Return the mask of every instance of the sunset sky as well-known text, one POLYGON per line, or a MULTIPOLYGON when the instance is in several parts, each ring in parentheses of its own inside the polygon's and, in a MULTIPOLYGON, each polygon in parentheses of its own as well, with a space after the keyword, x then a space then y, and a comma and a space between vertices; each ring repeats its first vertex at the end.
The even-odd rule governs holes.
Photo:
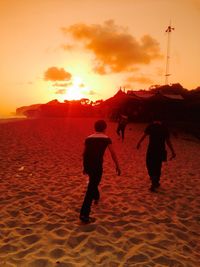
POLYGON ((0 15, 1 35, 0 58, 0 117, 7 116, 18 107, 38 103, 45 103, 54 99, 61 101, 68 99, 88 98, 92 100, 105 99, 115 94, 120 86, 133 90, 146 89, 155 84, 161 85, 165 83, 165 77, 167 42, 167 35, 166 30, 170 22, 175 29, 171 34, 170 51, 170 83, 181 83, 184 88, 194 89, 200 85, 200 0, 103 0, 99 1, 93 0, 0 0, 0 15))

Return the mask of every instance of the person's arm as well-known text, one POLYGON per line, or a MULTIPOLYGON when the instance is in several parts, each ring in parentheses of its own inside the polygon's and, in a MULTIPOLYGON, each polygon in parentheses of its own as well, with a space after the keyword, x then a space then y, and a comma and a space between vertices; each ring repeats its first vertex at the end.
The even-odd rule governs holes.
POLYGON ((111 143, 110 145, 109 143, 108 148, 109 150, 112 158, 116 166, 116 171, 119 176, 121 173, 121 172, 118 161, 116 154, 111 143))
POLYGON ((171 150, 171 155, 172 153, 171 159, 175 158, 176 156, 175 152, 169 137, 166 139, 166 143, 170 150, 171 150))
POLYGON ((85 167, 85 156, 86 146, 85 144, 82 155, 83 161, 83 174, 86 174, 85 167))
POLYGON ((139 149, 141 144, 146 137, 147 135, 148 134, 144 133, 140 140, 138 142, 136 147, 138 148, 136 149, 139 149))

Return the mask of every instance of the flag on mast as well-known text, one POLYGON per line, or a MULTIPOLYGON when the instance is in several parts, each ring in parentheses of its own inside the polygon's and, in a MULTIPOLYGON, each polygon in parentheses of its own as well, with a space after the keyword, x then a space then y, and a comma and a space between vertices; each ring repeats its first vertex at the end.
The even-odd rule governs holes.
POLYGON ((175 30, 175 28, 173 27, 170 26, 172 25, 168 26, 168 27, 165 32, 172 32, 170 31, 175 30))

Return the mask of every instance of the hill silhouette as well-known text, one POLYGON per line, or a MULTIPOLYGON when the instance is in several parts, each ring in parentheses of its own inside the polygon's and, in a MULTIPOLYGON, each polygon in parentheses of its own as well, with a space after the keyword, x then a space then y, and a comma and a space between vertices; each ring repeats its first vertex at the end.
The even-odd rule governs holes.
POLYGON ((161 118, 167 121, 177 122, 180 121, 200 122, 200 87, 193 90, 188 90, 184 88, 179 84, 174 84, 172 85, 154 86, 147 90, 142 90, 136 91, 130 90, 126 92, 122 91, 121 87, 115 95, 105 100, 99 100, 93 102, 86 98, 79 100, 70 101, 66 100, 62 103, 57 100, 56 99, 44 104, 35 104, 33 105, 20 107, 16 109, 16 115, 23 115, 29 118, 54 117, 96 117, 100 116, 115 121, 121 113, 129 117, 129 121, 145 122, 150 120, 153 114, 159 114, 161 118))

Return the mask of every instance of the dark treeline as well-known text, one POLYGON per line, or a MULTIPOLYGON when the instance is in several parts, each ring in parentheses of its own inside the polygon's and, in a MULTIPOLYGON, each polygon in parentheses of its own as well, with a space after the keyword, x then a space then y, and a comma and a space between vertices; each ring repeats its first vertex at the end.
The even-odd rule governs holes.
POLYGON ((113 97, 105 100, 100 100, 93 102, 88 99, 85 99, 69 101, 65 100, 63 104, 57 100, 53 100, 45 104, 37 104, 29 106, 21 107, 16 110, 16 115, 24 115, 28 117, 93 117, 103 117, 113 121, 116 121, 120 114, 128 116, 130 122, 147 122, 151 120, 153 114, 159 114, 162 119, 176 125, 180 124, 189 125, 190 129, 194 123, 196 128, 200 123, 200 87, 193 90, 188 90, 184 88, 179 84, 172 84, 174 85, 153 86, 147 90, 142 90, 136 91, 130 90, 126 92, 120 89, 113 97))
POLYGON ((117 94, 101 103, 101 108, 110 119, 114 120, 118 117, 120 113, 128 116, 130 121, 136 121, 145 122, 151 120, 153 114, 159 114, 163 120, 176 121, 191 121, 200 122, 200 88, 195 89, 190 91, 184 88, 179 84, 175 84, 171 86, 167 85, 163 86, 150 88, 149 90, 131 91, 124 92, 120 89, 117 94))

